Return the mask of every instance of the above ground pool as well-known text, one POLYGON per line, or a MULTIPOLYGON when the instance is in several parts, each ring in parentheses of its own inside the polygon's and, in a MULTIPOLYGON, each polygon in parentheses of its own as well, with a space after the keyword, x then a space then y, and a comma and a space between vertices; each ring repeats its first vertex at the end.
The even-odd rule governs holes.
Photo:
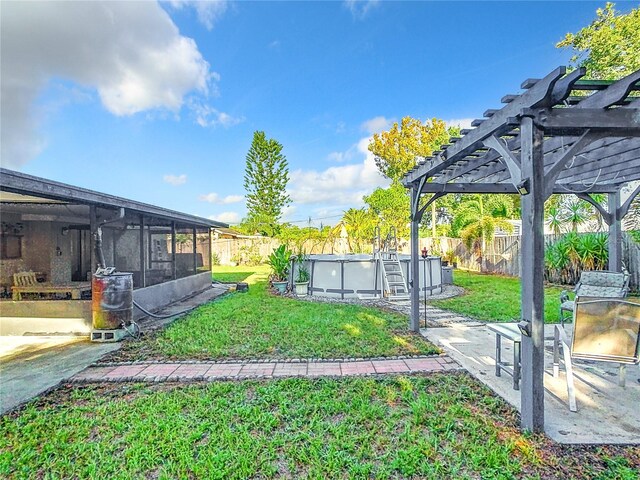
MULTIPOLYGON (((310 273, 309 290, 309 295, 341 298, 345 299, 354 298, 380 298, 382 294, 383 273, 380 266, 380 262, 371 255, 365 254, 347 254, 345 255, 309 255, 307 262, 307 267, 310 273)), ((442 274, 440 257, 419 258, 420 290, 420 296, 440 294, 442 290, 442 274)), ((408 284, 411 277, 410 255, 399 255, 400 263, 408 284)), ((295 263, 291 279, 295 279, 297 275, 297 265, 295 263)))

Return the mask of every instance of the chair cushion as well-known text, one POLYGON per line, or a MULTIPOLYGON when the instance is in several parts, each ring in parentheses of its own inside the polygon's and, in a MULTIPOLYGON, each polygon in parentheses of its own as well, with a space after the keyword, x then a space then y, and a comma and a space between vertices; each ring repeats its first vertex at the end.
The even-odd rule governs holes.
POLYGON ((621 287, 603 286, 598 286, 592 285, 582 284, 579 289, 577 293, 578 296, 601 297, 607 297, 611 298, 624 297, 624 292, 621 287))
POLYGON ((626 276, 624 273, 600 271, 583 271, 580 278, 581 287, 589 286, 598 287, 609 287, 621 289, 625 286, 626 276))

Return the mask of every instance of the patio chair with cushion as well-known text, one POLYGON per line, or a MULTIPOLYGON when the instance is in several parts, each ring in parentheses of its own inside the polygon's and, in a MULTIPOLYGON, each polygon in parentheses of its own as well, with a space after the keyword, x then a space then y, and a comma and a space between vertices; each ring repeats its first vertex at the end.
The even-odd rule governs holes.
POLYGON ((626 364, 639 364, 640 334, 640 302, 624 299, 579 297, 575 303, 573 336, 568 339, 563 327, 556 325, 554 339, 554 358, 553 371, 554 377, 558 377, 560 360, 559 350, 562 348, 566 373, 567 390, 570 411, 577 412, 574 383, 573 360, 584 360, 615 363, 619 364, 618 386, 625 387, 626 364))
POLYGON ((564 325, 565 320, 572 318, 575 302, 581 296, 605 298, 622 298, 626 297, 628 292, 629 276, 629 272, 595 271, 583 271, 577 284, 574 289, 575 299, 572 301, 567 290, 562 290, 560 297, 560 323, 564 325))

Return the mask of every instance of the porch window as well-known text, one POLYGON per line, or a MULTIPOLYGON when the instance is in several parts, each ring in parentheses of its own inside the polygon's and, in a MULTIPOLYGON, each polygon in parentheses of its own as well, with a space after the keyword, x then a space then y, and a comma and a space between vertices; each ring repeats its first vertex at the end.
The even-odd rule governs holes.
POLYGON ((20 259, 22 256, 22 235, 2 234, 0 237, 0 259, 20 259))

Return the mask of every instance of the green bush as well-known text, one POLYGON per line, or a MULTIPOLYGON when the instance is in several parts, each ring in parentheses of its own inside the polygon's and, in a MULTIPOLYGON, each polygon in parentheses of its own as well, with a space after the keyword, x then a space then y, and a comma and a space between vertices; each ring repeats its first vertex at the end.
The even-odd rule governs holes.
POLYGON ((608 256, 608 233, 594 233, 578 234, 572 231, 553 242, 547 244, 545 248, 545 278, 548 282, 568 284, 576 284, 583 270, 602 270, 607 268, 608 256))
POLYGON ((292 253, 284 244, 273 250, 268 259, 268 263, 272 270, 272 281, 286 281, 289 272, 292 253))
POLYGON ((259 252, 259 246, 254 244, 249 245, 245 245, 239 248, 238 252, 233 256, 232 255, 231 261, 238 265, 255 266, 259 265, 263 262, 263 258, 259 252))

